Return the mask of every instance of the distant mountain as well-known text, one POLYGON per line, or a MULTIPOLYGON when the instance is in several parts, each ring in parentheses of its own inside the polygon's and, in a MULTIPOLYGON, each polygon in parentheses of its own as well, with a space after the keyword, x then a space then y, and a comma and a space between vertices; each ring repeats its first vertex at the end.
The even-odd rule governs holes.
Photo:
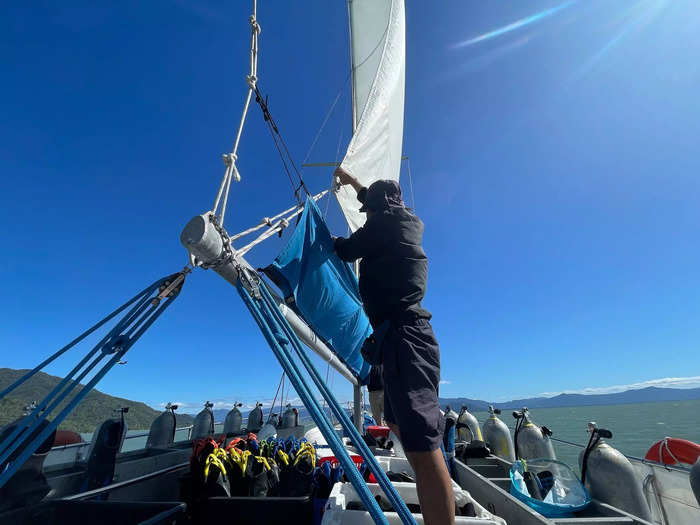
MULTIPOLYGON (((161 413, 141 402, 111 396, 93 389, 58 428, 82 432, 91 432, 106 419, 114 415, 114 410, 123 407, 129 407, 129 411, 126 415, 126 419, 129 429, 149 429, 151 422, 161 413)), ((62 378, 39 372, 0 401, 0 426, 4 425, 22 415, 24 407, 34 401, 40 401, 60 382, 62 378)), ((29 370, 18 370, 6 368, 0 368, 0 390, 5 388, 25 374, 29 370)), ((192 418, 184 414, 177 414, 178 426, 185 426, 191 424, 192 418)), ((58 409, 63 408, 66 404, 61 404, 58 409)), ((53 414, 57 414, 59 410, 54 410, 53 414)))
POLYGON ((472 412, 487 411, 490 404, 494 404, 482 400, 478 400, 460 397, 458 398, 440 398, 439 401, 441 408, 445 409, 448 405, 453 410, 459 413, 461 406, 467 406, 468 410, 472 412))
POLYGON ((498 403, 464 398, 440 398, 440 404, 443 408, 448 405, 458 412, 460 407, 464 404, 472 411, 486 411, 489 405, 502 409, 518 409, 523 407, 534 408, 546 408, 584 406, 593 406, 655 402, 695 400, 700 399, 700 388, 686 389, 649 387, 641 389, 628 390, 623 392, 607 394, 560 394, 550 398, 540 397, 521 399, 498 403))

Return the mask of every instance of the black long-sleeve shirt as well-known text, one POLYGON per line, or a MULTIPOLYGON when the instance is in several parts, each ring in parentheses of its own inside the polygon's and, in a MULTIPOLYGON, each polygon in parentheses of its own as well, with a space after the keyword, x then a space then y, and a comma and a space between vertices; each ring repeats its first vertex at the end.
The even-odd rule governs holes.
MULTIPOLYGON (((395 318, 407 310, 411 310, 420 316, 429 318, 430 314, 419 305, 425 294, 427 282, 427 258, 421 245, 424 226, 421 220, 409 210, 401 206, 391 206, 388 210, 373 213, 367 220, 364 226, 355 231, 349 238, 338 237, 335 242, 335 251, 342 260, 352 262, 361 258, 360 267, 359 286, 364 308, 373 327, 376 327, 386 319, 395 318)), ((364 202, 366 188, 358 193, 358 200, 364 202)))

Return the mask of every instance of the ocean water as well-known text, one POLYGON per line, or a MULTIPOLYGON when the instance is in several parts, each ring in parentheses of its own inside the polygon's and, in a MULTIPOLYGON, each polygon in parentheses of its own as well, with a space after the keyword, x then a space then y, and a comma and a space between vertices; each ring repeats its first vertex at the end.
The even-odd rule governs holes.
MULTIPOLYGON (((611 430, 613 434, 612 439, 608 440, 609 444, 628 456, 643 457, 652 444, 668 436, 685 439, 700 443, 700 400, 634 404, 531 409, 530 414, 534 423, 546 426, 553 432, 552 437, 584 445, 588 442, 587 423, 594 420, 599 427, 611 430)), ((580 448, 554 442, 555 450, 559 459, 578 471, 578 456, 580 448)), ((513 431, 514 421, 511 414, 512 410, 504 410, 500 417, 513 431)), ((482 425, 488 417, 488 413, 484 412, 473 413, 482 425)))

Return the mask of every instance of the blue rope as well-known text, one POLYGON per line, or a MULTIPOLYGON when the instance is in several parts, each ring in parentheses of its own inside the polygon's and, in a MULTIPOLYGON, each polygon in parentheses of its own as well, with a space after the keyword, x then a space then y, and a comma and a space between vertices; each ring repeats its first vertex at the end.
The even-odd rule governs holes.
POLYGON ((8 462, 4 470, 0 475, 0 488, 5 484, 106 374, 123 356, 173 301, 179 294, 180 285, 175 293, 159 301, 150 296, 169 280, 181 274, 176 274, 159 280, 137 295, 27 374, 2 394, 4 395, 24 382, 50 362, 132 304, 137 303, 117 324, 80 362, 46 397, 32 412, 19 423, 11 435, 0 444, 0 464, 4 463, 20 446, 25 445, 17 457, 8 462), (72 399, 62 411, 30 442, 31 436, 54 409, 79 385, 81 381, 106 355, 115 354, 72 399), (72 377, 79 370, 98 352, 102 352, 76 377, 72 377), (52 400, 71 380, 71 385, 52 400))
POLYGON ((287 336, 292 342, 295 350, 320 392, 328 403, 330 408, 345 430, 379 484, 404 524, 416 525, 416 521, 402 499, 397 492, 353 423, 339 404, 334 395, 323 380, 302 346, 298 338, 286 320, 273 299, 265 283, 261 281, 260 286, 263 298, 285 331, 287 336))
POLYGON ((150 294, 157 283, 154 284, 145 289, 130 300, 118 308, 106 317, 55 353, 0 392, 0 399, 4 398, 6 395, 25 382, 71 348, 97 330, 135 302, 145 294, 150 294))
POLYGON ((41 403, 39 403, 29 415, 23 419, 0 446, 0 464, 6 460, 21 444, 24 439, 40 426, 41 422, 46 417, 41 417, 40 412, 48 414, 68 395, 78 386, 80 381, 97 365, 104 355, 98 355, 82 374, 74 379, 74 375, 86 365, 91 358, 97 354, 104 345, 120 332, 124 326, 128 326, 127 321, 134 319, 134 315, 145 308, 152 292, 159 287, 160 281, 148 287, 149 295, 137 294, 136 299, 141 295, 141 300, 133 307, 117 325, 110 330, 44 399, 41 403), (72 381, 73 383, 51 403, 52 399, 72 381))
MULTIPOLYGON (((339 461, 354 488, 376 524, 389 525, 386 518, 347 452, 334 429, 323 412, 318 402, 312 394, 289 350, 290 339, 285 336, 281 326, 288 325, 285 319, 283 323, 278 323, 269 304, 260 299, 254 300, 247 289, 243 287, 239 281, 236 286, 244 302, 250 311, 272 350, 289 378, 294 388, 299 395, 339 461)), ((260 283, 262 288, 265 283, 260 283)))

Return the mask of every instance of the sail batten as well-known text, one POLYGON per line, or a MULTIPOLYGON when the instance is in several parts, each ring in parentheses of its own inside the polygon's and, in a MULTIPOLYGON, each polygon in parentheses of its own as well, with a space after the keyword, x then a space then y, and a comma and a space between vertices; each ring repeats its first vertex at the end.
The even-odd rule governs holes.
MULTIPOLYGON (((404 109, 405 65, 405 17, 403 0, 350 0, 349 5, 353 99, 353 123, 354 133, 341 166, 353 175, 366 186, 379 179, 399 179, 402 145, 404 109)), ((347 187, 341 187, 336 196, 350 228, 354 231, 364 223, 365 217, 359 211, 360 206, 353 190, 347 187)))

